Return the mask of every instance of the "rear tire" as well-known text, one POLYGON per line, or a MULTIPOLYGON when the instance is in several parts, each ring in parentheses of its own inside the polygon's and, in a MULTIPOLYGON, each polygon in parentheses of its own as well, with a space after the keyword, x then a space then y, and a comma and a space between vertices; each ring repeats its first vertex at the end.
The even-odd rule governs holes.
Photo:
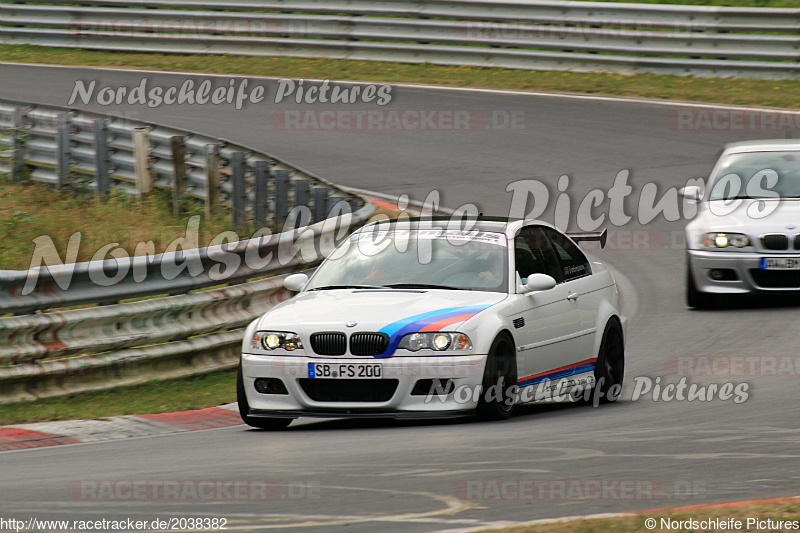
POLYGON ((708 309, 713 308, 716 302, 715 295, 699 291, 696 287, 693 277, 689 261, 687 259, 686 290, 686 302, 689 307, 700 309, 708 309))
POLYGON ((482 389, 476 412, 479 419, 484 420, 506 420, 513 414, 515 397, 510 393, 509 388, 516 387, 517 379, 516 357, 513 340, 508 335, 504 334, 497 337, 490 348, 486 363, 482 384, 482 389))
POLYGON ((617 320, 612 320, 606 326, 601 343, 595 368, 595 394, 599 395, 600 403, 613 403, 620 397, 624 374, 624 343, 621 325, 617 320))
POLYGON ((242 366, 240 361, 237 373, 237 382, 236 386, 238 407, 240 415, 245 424, 256 428, 268 430, 277 430, 287 428, 291 423, 293 418, 275 418, 253 417, 249 416, 249 406, 244 388, 242 366))

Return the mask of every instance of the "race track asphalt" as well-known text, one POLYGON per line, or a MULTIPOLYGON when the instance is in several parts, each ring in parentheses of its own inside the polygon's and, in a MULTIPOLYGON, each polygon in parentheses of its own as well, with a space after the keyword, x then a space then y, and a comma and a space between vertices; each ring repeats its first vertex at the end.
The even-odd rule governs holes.
MULTIPOLYGON (((285 112, 326 111, 331 105, 273 103, 274 80, 250 80, 267 86, 268 101, 237 111, 229 105, 159 107, 90 105, 92 109, 203 132, 268 151, 340 184, 423 199, 432 189, 440 190, 443 204, 453 208, 472 201, 486 214, 509 215, 511 182, 536 179, 548 184, 552 193, 561 174, 571 177, 567 191, 575 204, 594 188, 609 189, 619 171, 628 168, 633 191, 625 207, 632 220, 614 231, 608 248, 595 255, 618 271, 625 312, 632 315, 627 342, 626 386, 622 400, 611 406, 539 405, 521 409, 511 420, 497 423, 299 420, 282 433, 267 433, 240 427, 0 453, 0 507, 4 516, 79 520, 111 518, 225 517, 230 529, 286 529, 321 531, 336 527, 353 531, 425 531, 562 516, 790 496, 800 494, 800 406, 796 371, 771 372, 769 362, 798 361, 800 342, 797 299, 738 301, 713 311, 692 311, 683 304, 685 263, 682 236, 685 220, 639 222, 636 216, 639 191, 648 181, 658 185, 658 194, 707 173, 717 150, 728 141, 785 136, 783 131, 680 129, 676 125, 677 112, 708 113, 708 109, 625 101, 394 87, 389 105, 338 105, 333 109, 352 114, 352 109, 470 113, 469 129, 286 130, 285 112), (732 376, 696 373, 687 377, 692 383, 748 382, 747 401, 653 401, 652 395, 633 400, 633 383, 643 377, 678 383, 677 357, 756 357, 756 371, 732 376), (189 495, 183 500, 114 499, 71 491, 82 480, 189 480, 268 481, 278 486, 269 498, 248 497, 208 501, 189 495), (548 486, 549 494, 514 495, 516 488, 548 486), (584 480, 600 480, 606 489, 597 495, 584 480), (519 128, 498 128, 507 117, 517 117, 519 128), (506 481, 506 494, 492 492, 492 481, 506 481)), ((0 97, 66 106, 76 80, 97 80, 98 85, 137 85, 144 74, 101 70, 0 65, 0 97)), ((180 85, 184 75, 146 74, 151 85, 180 85)), ((608 213, 607 201, 594 212, 608 213)))

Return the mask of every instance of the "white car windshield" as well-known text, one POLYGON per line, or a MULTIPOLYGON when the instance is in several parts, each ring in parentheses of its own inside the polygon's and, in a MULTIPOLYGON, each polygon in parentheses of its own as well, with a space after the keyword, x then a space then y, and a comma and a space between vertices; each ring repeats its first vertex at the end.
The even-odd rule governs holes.
POLYGON ((436 230, 410 231, 406 230, 368 231, 351 235, 318 269, 307 286, 307 290, 318 290, 338 288, 404 288, 473 290, 495 292, 507 292, 507 242, 504 234, 483 232, 472 235, 461 232, 452 232, 436 230))
POLYGON ((723 200, 737 198, 753 198, 778 197, 785 198, 800 197, 800 152, 792 151, 770 151, 732 154, 726 157, 719 169, 711 189, 709 200, 723 200))

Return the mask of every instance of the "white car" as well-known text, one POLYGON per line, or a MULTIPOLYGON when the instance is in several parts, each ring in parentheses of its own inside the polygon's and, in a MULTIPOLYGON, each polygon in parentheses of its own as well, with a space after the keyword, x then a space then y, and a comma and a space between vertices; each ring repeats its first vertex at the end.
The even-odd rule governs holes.
MULTIPOLYGON (((620 313, 618 290, 611 274, 601 263, 589 260, 572 239, 541 221, 475 218, 469 231, 433 227, 436 220, 385 221, 367 225, 348 237, 310 277, 300 273, 287 277, 284 286, 299 293, 249 324, 244 338, 237 387, 239 409, 244 421, 254 427, 274 429, 284 428, 296 417, 446 417, 476 414, 485 419, 509 418, 515 404, 545 399, 576 390, 613 402, 619 395, 623 377, 626 320, 620 313)), ((605 240, 605 232, 573 235, 576 240, 605 240)))
POLYGON ((705 308, 714 306, 716 295, 800 291, 800 140, 782 140, 734 142, 723 149, 709 177, 707 187, 691 186, 681 190, 684 197, 697 202, 698 214, 686 227, 687 259, 686 296, 689 307, 705 308))

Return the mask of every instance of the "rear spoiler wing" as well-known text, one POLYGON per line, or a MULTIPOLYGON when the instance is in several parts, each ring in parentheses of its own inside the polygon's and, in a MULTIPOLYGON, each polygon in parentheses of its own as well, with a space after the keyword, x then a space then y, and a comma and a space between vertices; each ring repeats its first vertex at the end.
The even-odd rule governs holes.
POLYGON ((584 241, 599 241, 601 248, 604 248, 607 240, 607 235, 608 231, 606 227, 602 232, 570 232, 566 233, 568 237, 577 242, 584 241))

